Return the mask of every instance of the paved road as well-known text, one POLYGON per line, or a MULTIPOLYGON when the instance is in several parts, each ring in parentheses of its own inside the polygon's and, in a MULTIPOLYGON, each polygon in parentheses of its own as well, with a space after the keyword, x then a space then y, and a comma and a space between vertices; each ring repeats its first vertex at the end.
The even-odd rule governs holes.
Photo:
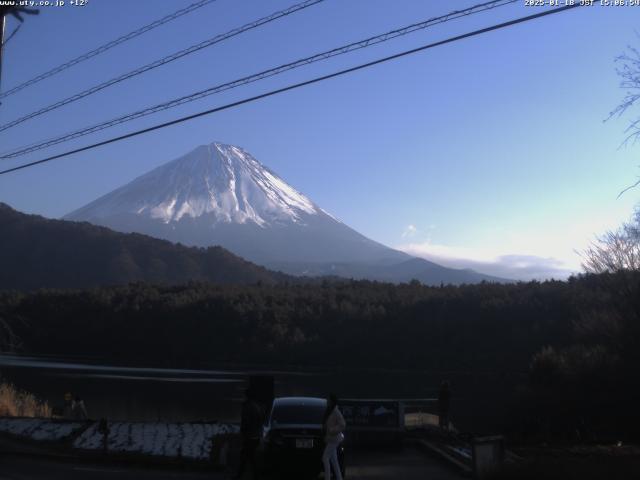
POLYGON ((414 448, 408 447, 395 452, 351 452, 347 461, 348 475, 349 480, 428 480, 459 480, 463 477, 442 462, 414 448))
POLYGON ((161 479, 209 479, 222 480, 226 476, 186 472, 178 470, 167 470, 140 468, 127 466, 82 463, 76 464, 66 461, 34 459, 33 457, 22 456, 16 457, 7 457, 3 455, 0 459, 0 480, 31 480, 50 479, 55 480, 59 479, 78 480, 85 479, 108 480, 131 480, 138 479, 142 480, 161 479))
MULTIPOLYGON (((213 472, 195 472, 164 468, 144 468, 127 466, 84 463, 77 464, 66 461, 36 459, 27 456, 11 457, 0 455, 0 480, 55 480, 59 479, 70 480, 175 480, 179 479, 194 480, 225 480, 231 478, 228 474, 213 472)), ((351 452, 348 461, 348 480, 419 480, 458 480, 462 478, 439 461, 430 457, 415 449, 409 447, 395 452, 351 452)))

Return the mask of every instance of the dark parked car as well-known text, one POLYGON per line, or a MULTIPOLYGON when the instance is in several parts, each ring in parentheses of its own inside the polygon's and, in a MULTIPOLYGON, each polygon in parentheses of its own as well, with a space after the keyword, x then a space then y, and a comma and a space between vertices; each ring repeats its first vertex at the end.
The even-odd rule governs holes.
MULTIPOLYGON (((317 475, 322 469, 322 456, 325 445, 322 428, 323 418, 326 407, 326 400, 321 398, 305 397, 282 397, 274 400, 272 409, 266 423, 264 433, 264 445, 265 465, 269 471, 277 470, 281 471, 292 470, 317 475)), ((343 442, 340 446, 338 452, 338 457, 343 477, 345 477, 345 458, 343 442)))

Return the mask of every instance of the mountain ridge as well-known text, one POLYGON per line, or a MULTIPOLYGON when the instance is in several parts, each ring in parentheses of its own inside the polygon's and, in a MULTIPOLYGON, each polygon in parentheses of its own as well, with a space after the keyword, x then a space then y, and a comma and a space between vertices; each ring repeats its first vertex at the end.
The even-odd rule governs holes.
POLYGON ((0 225, 3 247, 0 251, 0 289, 31 290, 41 288, 81 288, 125 284, 139 281, 166 284, 179 284, 194 281, 204 281, 222 284, 249 284, 258 283, 273 284, 294 279, 284 274, 273 272, 245 260, 220 247, 198 248, 184 246, 137 233, 124 234, 85 222, 71 222, 18 212, 8 205, 0 202, 0 225))
POLYGON ((197 148, 138 177, 111 192, 64 216, 65 220, 86 221, 124 232, 138 232, 191 246, 220 245, 248 260, 262 264, 271 261, 323 261, 327 262, 376 261, 389 258, 399 261, 410 259, 409 255, 389 248, 362 235, 338 220, 294 188, 240 147, 215 142, 197 148))
POLYGON ((209 145, 200 145, 187 154, 153 169, 125 185, 66 215, 64 219, 74 219, 88 214, 93 215, 134 212, 139 215, 146 215, 164 222, 179 221, 186 216, 194 218, 210 213, 217 222, 238 223, 252 222, 261 226, 280 220, 300 221, 301 214, 327 213, 302 194, 287 184, 283 180, 240 147, 215 142, 209 145))
POLYGON ((338 220, 240 147, 217 142, 202 145, 182 156, 163 164, 65 216, 66 220, 89 222, 122 232, 137 232, 186 245, 202 247, 218 245, 249 261, 293 275, 339 275, 343 277, 399 282, 408 281, 414 278, 428 284, 453 283, 476 283, 480 281, 508 281, 476 272, 446 268, 424 259, 418 259, 368 238, 338 220))

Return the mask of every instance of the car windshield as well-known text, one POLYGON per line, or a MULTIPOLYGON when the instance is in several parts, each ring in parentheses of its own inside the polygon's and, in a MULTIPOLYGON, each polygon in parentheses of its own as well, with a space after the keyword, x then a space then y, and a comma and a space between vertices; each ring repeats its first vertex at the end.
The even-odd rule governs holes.
POLYGON ((275 424, 322 424, 325 409, 325 405, 296 404, 298 405, 276 405, 273 410, 272 415, 272 422, 275 424))

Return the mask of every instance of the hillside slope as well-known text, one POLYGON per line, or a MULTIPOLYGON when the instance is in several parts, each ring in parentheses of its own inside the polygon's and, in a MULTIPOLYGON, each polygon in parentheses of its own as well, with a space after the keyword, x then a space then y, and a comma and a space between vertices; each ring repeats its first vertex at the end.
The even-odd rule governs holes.
POLYGON ((368 238, 341 222, 240 147, 215 142, 208 145, 201 145, 190 152, 158 167, 65 216, 67 220, 84 221, 122 232, 136 232, 187 245, 203 247, 219 245, 244 258, 270 269, 279 270, 291 275, 330 276, 396 282, 404 282, 416 279, 429 285, 507 281, 469 270, 450 269, 423 259, 418 259, 368 238))
POLYGON ((275 283, 289 278, 248 262, 220 247, 199 248, 187 247, 139 234, 124 234, 90 224, 47 219, 39 216, 23 214, 0 202, 0 289, 72 288, 122 284, 139 281, 173 284, 183 283, 194 280, 228 284, 275 283))

